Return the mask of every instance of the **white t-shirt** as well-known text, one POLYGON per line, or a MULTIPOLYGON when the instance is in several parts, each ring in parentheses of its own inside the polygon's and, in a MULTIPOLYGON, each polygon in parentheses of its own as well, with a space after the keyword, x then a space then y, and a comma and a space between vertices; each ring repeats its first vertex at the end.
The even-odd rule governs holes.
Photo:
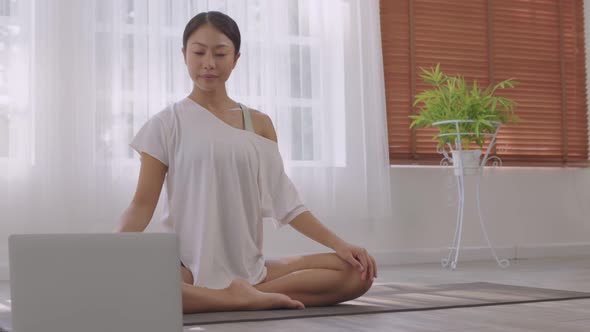
POLYGON ((272 220, 277 228, 284 225, 306 210, 294 186, 284 171, 283 162, 276 143, 252 132, 232 127, 188 97, 171 105, 151 118, 140 130, 129 145, 139 152, 145 152, 168 166, 165 188, 167 199, 164 203, 162 222, 171 231, 175 231, 179 235, 181 262, 193 272, 194 285, 215 289, 225 288, 237 277, 243 278, 253 285, 263 281, 267 275, 262 251, 263 235, 263 219, 272 220))

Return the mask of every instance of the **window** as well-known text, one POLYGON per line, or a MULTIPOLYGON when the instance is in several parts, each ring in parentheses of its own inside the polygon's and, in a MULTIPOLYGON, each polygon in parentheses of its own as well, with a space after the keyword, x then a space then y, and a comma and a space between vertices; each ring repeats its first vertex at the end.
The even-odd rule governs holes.
POLYGON ((95 44, 97 104, 96 153, 109 159, 132 160, 135 152, 127 145, 135 134, 148 119, 168 104, 178 99, 190 90, 181 58, 182 28, 178 23, 186 20, 172 20, 172 10, 188 10, 178 7, 178 1, 148 1, 127 0, 123 1, 96 1, 96 27, 95 44))
POLYGON ((461 73, 468 79, 476 80, 482 85, 513 77, 520 82, 520 87, 501 93, 517 102, 516 113, 522 120, 518 126, 503 127, 498 136, 496 148, 493 153, 503 159, 505 165, 588 165, 588 126, 585 75, 585 55, 582 0, 477 0, 469 1, 402 0, 380 2, 387 101, 390 159, 393 164, 438 164, 441 158, 436 152, 436 143, 431 138, 437 132, 432 129, 409 130, 409 115, 416 111, 412 108, 413 96, 426 87, 418 76, 420 67, 429 68, 441 62, 441 70, 450 75, 461 73))
MULTIPOLYGON (((332 100, 343 97, 343 85, 334 84, 333 91, 340 87, 338 95, 319 86, 337 79, 327 77, 328 73, 336 78, 343 70, 343 53, 338 54, 339 58, 330 53, 342 49, 325 47, 326 40, 342 44, 342 29, 326 32, 325 23, 317 17, 323 5, 311 0, 287 0, 275 1, 257 0, 233 3, 225 1, 126 0, 122 1, 96 1, 97 10, 96 19, 97 123, 96 153, 113 158, 131 160, 135 154, 127 144, 148 118, 167 105, 184 97, 191 91, 192 85, 181 57, 182 35, 186 22, 195 14, 202 11, 217 10, 227 13, 238 22, 242 37, 242 57, 227 85, 230 96, 268 114, 280 134, 279 140, 285 160, 302 164, 334 162, 330 141, 344 141, 343 137, 333 137, 335 131, 324 129, 330 126, 325 110, 332 100), (321 66, 326 60, 331 61, 330 66, 321 66), (333 71, 334 66, 340 66, 340 70, 333 71)), ((340 17, 331 19, 341 26, 343 22, 340 17)))
POLYGON ((5 162, 18 161, 34 162, 33 156, 32 123, 33 115, 31 110, 29 84, 31 38, 30 37, 30 13, 28 1, 0 0, 0 161, 5 162))

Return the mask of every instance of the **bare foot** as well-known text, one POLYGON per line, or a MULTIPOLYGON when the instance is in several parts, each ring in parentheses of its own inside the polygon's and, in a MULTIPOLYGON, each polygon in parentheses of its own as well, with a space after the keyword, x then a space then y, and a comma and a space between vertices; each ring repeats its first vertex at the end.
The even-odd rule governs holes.
POLYGON ((303 309, 304 307, 303 303, 292 299, 286 295, 278 293, 267 293, 259 291, 243 279, 236 279, 231 282, 230 286, 226 289, 235 299, 239 299, 241 304, 239 310, 253 310, 276 309, 282 308, 293 309, 303 309))

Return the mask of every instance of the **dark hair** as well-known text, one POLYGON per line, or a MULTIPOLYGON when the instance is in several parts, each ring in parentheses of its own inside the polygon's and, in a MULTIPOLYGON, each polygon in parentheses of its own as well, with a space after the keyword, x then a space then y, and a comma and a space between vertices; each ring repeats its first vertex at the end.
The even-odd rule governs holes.
POLYGON ((205 24, 210 24, 229 38, 234 45, 236 55, 239 51, 241 42, 241 35, 238 26, 234 20, 226 14, 217 11, 201 12, 193 17, 186 25, 183 35, 183 47, 186 51, 187 42, 190 36, 200 27, 205 24))

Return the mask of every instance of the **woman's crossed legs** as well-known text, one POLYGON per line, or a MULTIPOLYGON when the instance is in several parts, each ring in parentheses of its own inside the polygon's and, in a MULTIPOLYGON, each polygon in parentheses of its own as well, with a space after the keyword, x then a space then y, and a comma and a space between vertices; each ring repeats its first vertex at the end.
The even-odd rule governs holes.
POLYGON ((330 305, 354 299, 366 293, 372 284, 372 279, 361 280, 361 272, 356 270, 348 263, 332 253, 290 257, 266 262, 268 272, 265 281, 255 286, 259 291, 284 294, 295 300, 300 301, 306 306, 315 306, 330 305))
POLYGON ((366 292, 372 285, 372 279, 362 280, 361 273, 335 254, 317 254, 311 255, 291 257, 273 261, 267 261, 267 278, 259 284, 252 286, 242 279, 235 279, 228 288, 218 290, 193 286, 193 275, 186 267, 181 267, 183 282, 182 289, 183 309, 184 313, 242 310, 257 310, 277 308, 289 308, 296 309, 304 306, 313 306, 330 305, 357 298, 366 292))

